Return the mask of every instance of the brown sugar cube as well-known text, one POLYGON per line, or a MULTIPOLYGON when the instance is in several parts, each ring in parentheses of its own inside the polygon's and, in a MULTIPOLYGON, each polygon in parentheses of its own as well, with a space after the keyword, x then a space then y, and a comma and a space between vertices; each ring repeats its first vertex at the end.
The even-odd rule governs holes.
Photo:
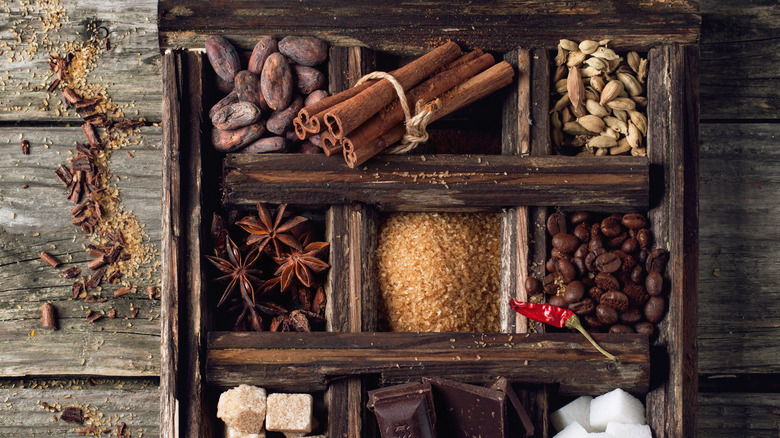
POLYGON ((222 393, 219 399, 217 409, 217 417, 221 419, 229 426, 239 432, 254 434, 259 434, 263 429, 263 424, 266 414, 266 392, 263 388, 247 385, 241 385, 222 393))
POLYGON ((276 393, 268 395, 267 401, 266 426, 268 431, 275 431, 287 433, 309 433, 312 429, 312 420, 313 398, 310 394, 293 394, 276 393))
POLYGON ((224 430, 224 438, 265 438, 266 436, 265 432, 266 431, 262 430, 258 433, 246 433, 238 430, 231 427, 226 424, 224 430))

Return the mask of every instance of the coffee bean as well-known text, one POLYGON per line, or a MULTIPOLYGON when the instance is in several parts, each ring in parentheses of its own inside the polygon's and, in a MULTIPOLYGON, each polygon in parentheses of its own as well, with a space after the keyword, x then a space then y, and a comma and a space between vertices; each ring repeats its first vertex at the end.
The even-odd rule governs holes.
POLYGON ((585 314, 584 319, 588 327, 595 328, 599 328, 603 326, 604 324, 594 315, 586 315, 585 314))
POLYGON ((595 272, 597 270, 594 263, 597 257, 596 254, 592 252, 585 256, 584 262, 586 269, 591 272, 595 272))
POLYGON ((580 243, 578 239, 574 235, 565 233, 559 233, 554 235, 552 239, 552 246, 565 253, 572 253, 576 250, 580 243))
POLYGON ((610 274, 605 272, 599 272, 595 278, 595 282, 598 287, 605 291, 612 290, 620 290, 620 284, 616 278, 610 274))
POLYGON ((546 223, 548 232, 552 237, 558 234, 567 232, 566 218, 562 213, 556 212, 551 214, 548 218, 546 223))
POLYGON ((603 240, 601 236, 592 236, 590 241, 588 243, 588 248, 590 251, 595 253, 599 250, 603 250, 604 248, 604 244, 603 240))
POLYGON ((646 262, 649 252, 648 250, 642 249, 639 254, 638 260, 640 264, 644 265, 646 262))
POLYGON ((652 243, 652 238, 648 229, 642 228, 637 231, 636 238, 640 248, 644 250, 648 249, 652 243))
POLYGON ((564 296, 565 300, 569 303, 575 303, 580 301, 583 299, 585 292, 585 286, 579 281, 572 281, 566 285, 564 296))
POLYGON ((618 235, 609 239, 607 242, 606 246, 609 248, 613 249, 617 249, 621 247, 623 243, 628 237, 627 233, 623 232, 618 235))
POLYGON ((556 269, 558 273, 563 279, 565 283, 574 281, 577 275, 577 271, 573 264, 569 261, 565 259, 559 259, 556 264, 556 269))
POLYGON ((637 333, 645 334, 652 338, 655 332, 655 328, 653 324, 646 321, 635 324, 634 328, 637 333))
POLYGON ((596 223, 591 225, 590 234, 591 238, 594 238, 598 236, 603 237, 602 232, 601 234, 600 221, 596 223))
POLYGON ((572 310, 575 314, 580 315, 585 315, 591 313, 595 308, 595 303, 590 298, 586 298, 581 301, 577 303, 569 304, 569 310, 572 310))
POLYGON ((635 307, 632 307, 620 313, 619 319, 622 323, 629 324, 635 324, 642 320, 643 316, 642 311, 635 307))
POLYGON ((627 325, 621 324, 616 324, 612 326, 611 326, 609 330, 609 333, 635 333, 635 330, 631 327, 627 325))
POLYGON ((643 267, 640 265, 636 265, 632 270, 630 276, 631 281, 635 283, 636 284, 640 284, 645 280, 644 276, 645 276, 643 267))
POLYGON ((638 243, 635 238, 627 238, 623 243, 621 247, 621 250, 627 253, 631 253, 635 252, 638 248, 638 243))
POLYGON ((663 279, 662 275, 658 272, 653 271, 648 274, 645 280, 645 288, 648 294, 652 296, 659 296, 662 294, 663 286, 663 279))
POLYGON ((555 265, 558 259, 557 257, 552 257, 546 262, 545 267, 548 273, 549 272, 555 272, 555 265))
POLYGON ((571 224, 575 226, 588 220, 590 216, 590 213, 585 211, 578 211, 570 215, 570 220, 571 224))
POLYGON ((647 227, 647 222, 646 218, 642 215, 637 213, 629 213, 622 216, 622 223, 626 228, 633 229, 639 229, 647 227))
POLYGON ((607 237, 614 237, 619 235, 622 231, 621 227, 620 222, 617 218, 611 216, 604 219, 601 223, 600 229, 602 234, 607 237))
POLYGON ((647 302, 644 307, 644 313, 645 317, 649 322, 656 323, 662 320, 665 312, 665 301, 662 297, 658 296, 652 296, 647 302))
POLYGON ((593 286, 595 287, 591 287, 588 291, 588 295, 596 302, 599 302, 601 298, 605 292, 603 289, 593 286))
POLYGON ((549 304, 560 307, 565 308, 569 308, 569 303, 561 296, 559 296, 555 295, 557 296, 552 296, 548 301, 549 304))
POLYGON ((529 295, 533 295, 537 294, 541 292, 541 284, 538 279, 532 276, 528 276, 525 281, 525 286, 526 290, 529 295))
POLYGON ((575 252, 574 251, 573 257, 578 257, 584 259, 588 252, 589 252, 588 245, 583 243, 579 246, 575 252))
POLYGON ((649 252, 645 266, 648 272, 655 272, 662 273, 665 271, 669 256, 667 251, 661 248, 657 248, 649 252))
POLYGON ((556 274, 550 273, 544 277, 543 282, 542 280, 543 288, 544 292, 549 295, 556 295, 558 287, 555 283, 556 278, 556 274))
POLYGON ((572 265, 575 267, 579 276, 582 276, 586 274, 587 270, 583 259, 579 257, 573 257, 571 260, 572 265))
POLYGON ((619 312, 623 311, 627 309, 629 305, 629 300, 627 296, 621 292, 615 291, 609 291, 602 295, 599 301, 600 304, 608 306, 614 309, 619 312))
POLYGON ((596 315, 601 322, 607 325, 615 324, 618 320, 618 314, 616 310, 611 307, 601 304, 595 307, 596 315))
POLYGON ((613 273, 617 271, 621 267, 622 262, 618 256, 612 252, 606 252, 596 258, 594 264, 597 269, 602 272, 613 273))
POLYGON ((622 290, 623 294, 627 296, 631 305, 637 306, 641 306, 645 304, 650 297, 645 290, 643 286, 639 285, 630 282, 625 284, 622 290))
POLYGON ((580 241, 584 242, 588 242, 590 238, 590 229, 588 225, 584 223, 581 223, 574 228, 573 233, 580 241))

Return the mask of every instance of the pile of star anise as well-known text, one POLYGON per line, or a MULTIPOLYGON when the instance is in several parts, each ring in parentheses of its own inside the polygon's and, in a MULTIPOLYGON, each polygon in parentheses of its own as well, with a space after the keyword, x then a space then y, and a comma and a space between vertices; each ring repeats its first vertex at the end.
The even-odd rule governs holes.
POLYGON ((257 204, 257 215, 251 214, 238 219, 229 230, 221 216, 214 214, 211 231, 215 255, 207 257, 222 275, 215 279, 219 282, 228 282, 216 307, 227 307, 235 319, 232 329, 238 331, 308 331, 324 329, 325 294, 322 283, 329 265, 324 261, 328 255, 329 243, 316 241, 314 227, 309 219, 301 216, 286 215, 286 204, 280 205, 273 214, 264 204, 257 204), (234 236, 241 235, 235 242, 230 236, 230 231, 234 236))

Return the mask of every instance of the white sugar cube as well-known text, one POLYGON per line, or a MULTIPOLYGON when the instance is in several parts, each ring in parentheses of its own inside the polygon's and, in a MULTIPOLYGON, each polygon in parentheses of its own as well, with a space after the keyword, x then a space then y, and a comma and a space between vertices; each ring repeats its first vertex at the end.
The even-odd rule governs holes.
POLYGON ((593 397, 587 396, 583 396, 578 398, 554 412, 549 416, 552 424, 556 431, 560 431, 567 427, 571 423, 576 422, 588 432, 592 432, 590 425, 590 407, 593 397))
POLYGON ((265 431, 261 431, 258 433, 248 433, 242 432, 227 425, 225 425, 224 438, 265 438, 266 436, 265 431))
POLYGON ((590 425, 593 430, 600 432, 605 431, 608 423, 613 422, 627 424, 638 424, 642 425, 646 424, 645 415, 645 409, 641 401, 619 388, 595 398, 591 401, 590 408, 590 425))
POLYGON ((294 394, 274 393, 267 396, 266 425, 266 429, 269 431, 309 433, 312 429, 312 419, 313 397, 309 394, 294 394))
POLYGON ((588 434, 587 430, 577 422, 573 422, 568 424, 565 428, 556 434, 553 438, 587 438, 588 434))
POLYGON ((613 422, 609 422, 606 427, 606 432, 618 438, 652 438, 652 433, 649 425, 629 424, 624 424, 613 422))

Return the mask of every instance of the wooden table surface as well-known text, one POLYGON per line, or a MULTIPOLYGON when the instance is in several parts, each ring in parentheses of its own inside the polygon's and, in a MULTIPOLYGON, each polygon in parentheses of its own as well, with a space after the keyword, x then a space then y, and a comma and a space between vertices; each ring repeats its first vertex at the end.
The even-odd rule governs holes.
MULTIPOLYGON (((101 428, 125 422, 133 436, 158 436, 160 345, 159 301, 147 298, 142 288, 160 283, 159 268, 148 278, 133 280, 140 292, 113 299, 114 285, 102 291, 109 301, 89 304, 70 298, 71 282, 37 257, 45 249, 70 264, 88 262, 83 234, 71 224, 65 190, 54 174, 55 167, 66 163, 75 141, 85 141, 76 112, 58 114, 42 104, 49 78, 46 47, 59 47, 83 37, 88 23, 97 21, 111 31, 111 49, 100 54, 89 81, 103 86, 128 117, 143 117, 148 121, 134 145, 113 153, 110 165, 125 211, 132 211, 144 227, 150 245, 159 251, 161 223, 161 61, 156 28, 157 1, 149 0, 126 1, 120 8, 114 2, 90 0, 62 3, 61 27, 47 31, 48 44, 32 33, 60 2, 39 2, 0 0, 0 157, 0 437, 75 436, 82 426, 55 420, 43 403, 53 406, 84 405, 101 428), (46 300, 56 304, 61 329, 54 332, 40 327, 40 306, 46 300), (88 309, 107 311, 115 307, 120 317, 90 323, 84 318, 88 309), (31 142, 30 156, 20 154, 20 134, 31 142), (127 319, 131 306, 140 310, 137 318, 127 319), (25 57, 35 46, 27 38, 38 42, 38 53, 25 57)), ((780 214, 780 150, 776 147, 780 126, 780 7, 772 0, 702 0, 701 93, 699 356, 699 435, 703 437, 738 436, 777 437, 780 431, 780 253, 780 228, 775 223, 780 214)))

